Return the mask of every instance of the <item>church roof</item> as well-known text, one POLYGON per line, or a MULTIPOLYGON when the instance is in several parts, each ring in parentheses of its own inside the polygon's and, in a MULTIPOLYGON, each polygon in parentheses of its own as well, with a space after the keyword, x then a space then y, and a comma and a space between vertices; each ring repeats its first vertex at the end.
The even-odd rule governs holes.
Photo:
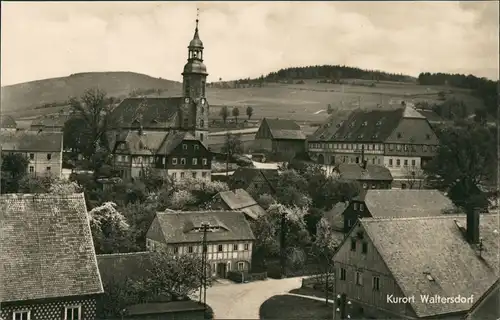
POLYGON ((123 100, 113 111, 113 116, 120 120, 122 126, 126 127, 132 125, 133 122, 136 121, 146 127, 150 125, 165 124, 168 128, 168 124, 172 124, 175 120, 178 108, 184 103, 182 97, 165 97, 152 98, 148 97, 146 98, 128 98, 123 100))
POLYGON ((196 26, 194 35, 192 40, 190 41, 189 48, 198 48, 203 49, 203 43, 199 37, 198 27, 198 23, 199 21, 197 18, 196 22, 196 26))

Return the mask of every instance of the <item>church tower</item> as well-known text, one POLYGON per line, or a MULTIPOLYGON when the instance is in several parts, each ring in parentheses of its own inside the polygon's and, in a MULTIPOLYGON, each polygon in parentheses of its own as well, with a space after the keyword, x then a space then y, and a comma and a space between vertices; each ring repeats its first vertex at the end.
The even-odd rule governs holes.
POLYGON ((183 94, 184 102, 178 118, 179 122, 179 127, 190 132, 201 141, 205 141, 208 137, 208 120, 209 108, 205 95, 207 72, 206 67, 203 62, 203 42, 200 40, 198 28, 199 20, 197 16, 195 31, 193 38, 190 42, 188 48, 188 60, 184 67, 183 74, 183 94))

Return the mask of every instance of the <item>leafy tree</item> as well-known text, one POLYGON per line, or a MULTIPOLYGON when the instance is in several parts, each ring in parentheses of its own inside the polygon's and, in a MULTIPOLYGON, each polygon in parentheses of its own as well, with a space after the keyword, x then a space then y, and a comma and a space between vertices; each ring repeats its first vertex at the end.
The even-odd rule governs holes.
POLYGON ((440 146, 437 151, 436 155, 429 165, 425 169, 429 184, 438 188, 450 191, 449 195, 452 201, 458 206, 467 210, 471 210, 476 207, 484 207, 488 204, 486 200, 487 194, 481 191, 481 187, 495 182, 496 175, 497 155, 498 142, 493 131, 475 124, 468 124, 462 127, 456 126, 446 128, 440 132, 440 146))
POLYGON ((227 119, 229 115, 229 111, 227 106, 223 106, 220 110, 219 116, 220 115, 224 123, 225 126, 227 119))
POLYGON ((313 245, 313 252, 316 258, 318 259, 320 267, 322 268, 322 272, 325 276, 326 302, 328 305, 328 293, 330 286, 334 285, 328 283, 329 278, 329 274, 333 273, 333 260, 334 254, 337 248, 340 244, 340 242, 331 229, 329 222, 323 217, 318 223, 316 236, 313 245))
POLYGON ((87 128, 87 124, 83 118, 77 117, 72 117, 64 123, 63 132, 63 136, 64 150, 71 150, 71 158, 76 160, 78 155, 79 154, 83 154, 87 147, 90 143, 90 137, 87 128))
POLYGON ((19 189, 19 183, 22 177, 26 175, 27 169, 29 162, 28 158, 24 154, 18 153, 1 153, 1 193, 17 193, 19 189))
POLYGON ((251 117, 252 117, 253 113, 253 108, 252 106, 248 106, 246 109, 246 114, 248 118, 249 121, 251 117))
MULTIPOLYGON (((185 298, 197 291, 202 284, 201 276, 203 272, 201 256, 193 255, 182 255, 177 258, 165 251, 160 250, 151 254, 152 267, 148 268, 148 276, 141 281, 142 286, 147 294, 153 298, 159 296, 177 298, 185 298)), ((206 286, 212 286, 208 276, 206 286)))
POLYGON ((106 93, 98 89, 87 89, 79 100, 75 98, 71 98, 69 102, 72 110, 73 117, 82 119, 84 124, 78 126, 88 138, 85 139, 86 145, 82 147, 82 151, 85 158, 90 159, 95 153, 99 145, 108 148, 106 134, 111 124, 111 119, 110 112, 112 106, 106 98, 106 93))
POLYGON ((404 177, 409 188, 410 189, 421 189, 425 186, 424 182, 425 178, 424 171, 420 168, 415 167, 411 167, 407 166, 409 167, 404 168, 404 177))
POLYGON ((272 204, 276 203, 276 201, 271 195, 267 194, 260 194, 256 201, 263 209, 267 210, 272 204))
POLYGON ((25 175, 19 181, 19 193, 46 193, 50 192, 50 189, 52 185, 57 180, 50 176, 43 176, 25 175))
POLYGON ((188 209, 188 207, 196 205, 198 202, 197 198, 195 197, 191 191, 187 190, 177 190, 172 193, 171 198, 168 205, 169 208, 175 210, 184 210, 188 209))
POLYGON ((276 198, 277 202, 287 206, 297 206, 302 208, 307 207, 311 204, 311 200, 308 194, 308 190, 307 189, 308 183, 304 177, 299 174, 294 170, 287 170, 281 173, 277 183, 276 192, 276 198))
POLYGON ((235 122, 238 123, 238 119, 240 112, 239 113, 239 108, 235 107, 232 110, 232 115, 235 119, 235 122))
POLYGON ((112 202, 107 202, 88 212, 96 252, 100 254, 104 254, 126 252, 134 251, 134 245, 132 241, 130 241, 130 227, 128 222, 124 216, 119 211, 118 213, 116 204, 112 202))
POLYGON ((126 206, 121 209, 122 214, 126 219, 130 225, 130 229, 131 237, 134 241, 136 246, 139 250, 146 250, 145 246, 146 242, 146 235, 156 214, 157 204, 153 201, 147 200, 143 202, 130 203, 126 206))

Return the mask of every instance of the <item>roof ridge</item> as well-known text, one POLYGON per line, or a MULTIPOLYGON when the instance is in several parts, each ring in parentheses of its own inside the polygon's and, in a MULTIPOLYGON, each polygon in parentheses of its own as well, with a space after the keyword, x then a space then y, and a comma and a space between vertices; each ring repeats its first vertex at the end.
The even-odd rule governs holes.
POLYGON ((19 199, 40 198, 49 198, 70 199, 76 199, 80 198, 84 196, 84 192, 80 192, 76 193, 68 194, 44 193, 12 193, 0 194, 0 199, 19 199))
POLYGON ((120 256, 129 256, 143 254, 149 254, 152 252, 150 251, 140 251, 136 252, 132 252, 120 253, 102 254, 96 254, 96 257, 100 258, 104 258, 120 256))
POLYGON ((392 221, 396 220, 397 221, 419 220, 438 219, 445 219, 460 218, 464 218, 466 214, 457 214, 453 215, 449 215, 433 216, 411 217, 371 217, 361 218, 360 220, 367 223, 371 222, 392 221))

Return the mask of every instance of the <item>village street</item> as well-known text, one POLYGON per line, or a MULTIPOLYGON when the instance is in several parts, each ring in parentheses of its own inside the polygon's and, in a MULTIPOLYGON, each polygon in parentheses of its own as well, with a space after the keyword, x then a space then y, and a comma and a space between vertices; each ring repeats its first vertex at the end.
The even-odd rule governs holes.
POLYGON ((241 284, 215 284, 207 290, 206 303, 214 310, 214 319, 259 319, 259 311, 260 307, 265 301, 273 296, 278 295, 285 294, 292 290, 300 287, 302 277, 294 277, 296 278, 278 279, 280 280, 271 279, 241 284))

